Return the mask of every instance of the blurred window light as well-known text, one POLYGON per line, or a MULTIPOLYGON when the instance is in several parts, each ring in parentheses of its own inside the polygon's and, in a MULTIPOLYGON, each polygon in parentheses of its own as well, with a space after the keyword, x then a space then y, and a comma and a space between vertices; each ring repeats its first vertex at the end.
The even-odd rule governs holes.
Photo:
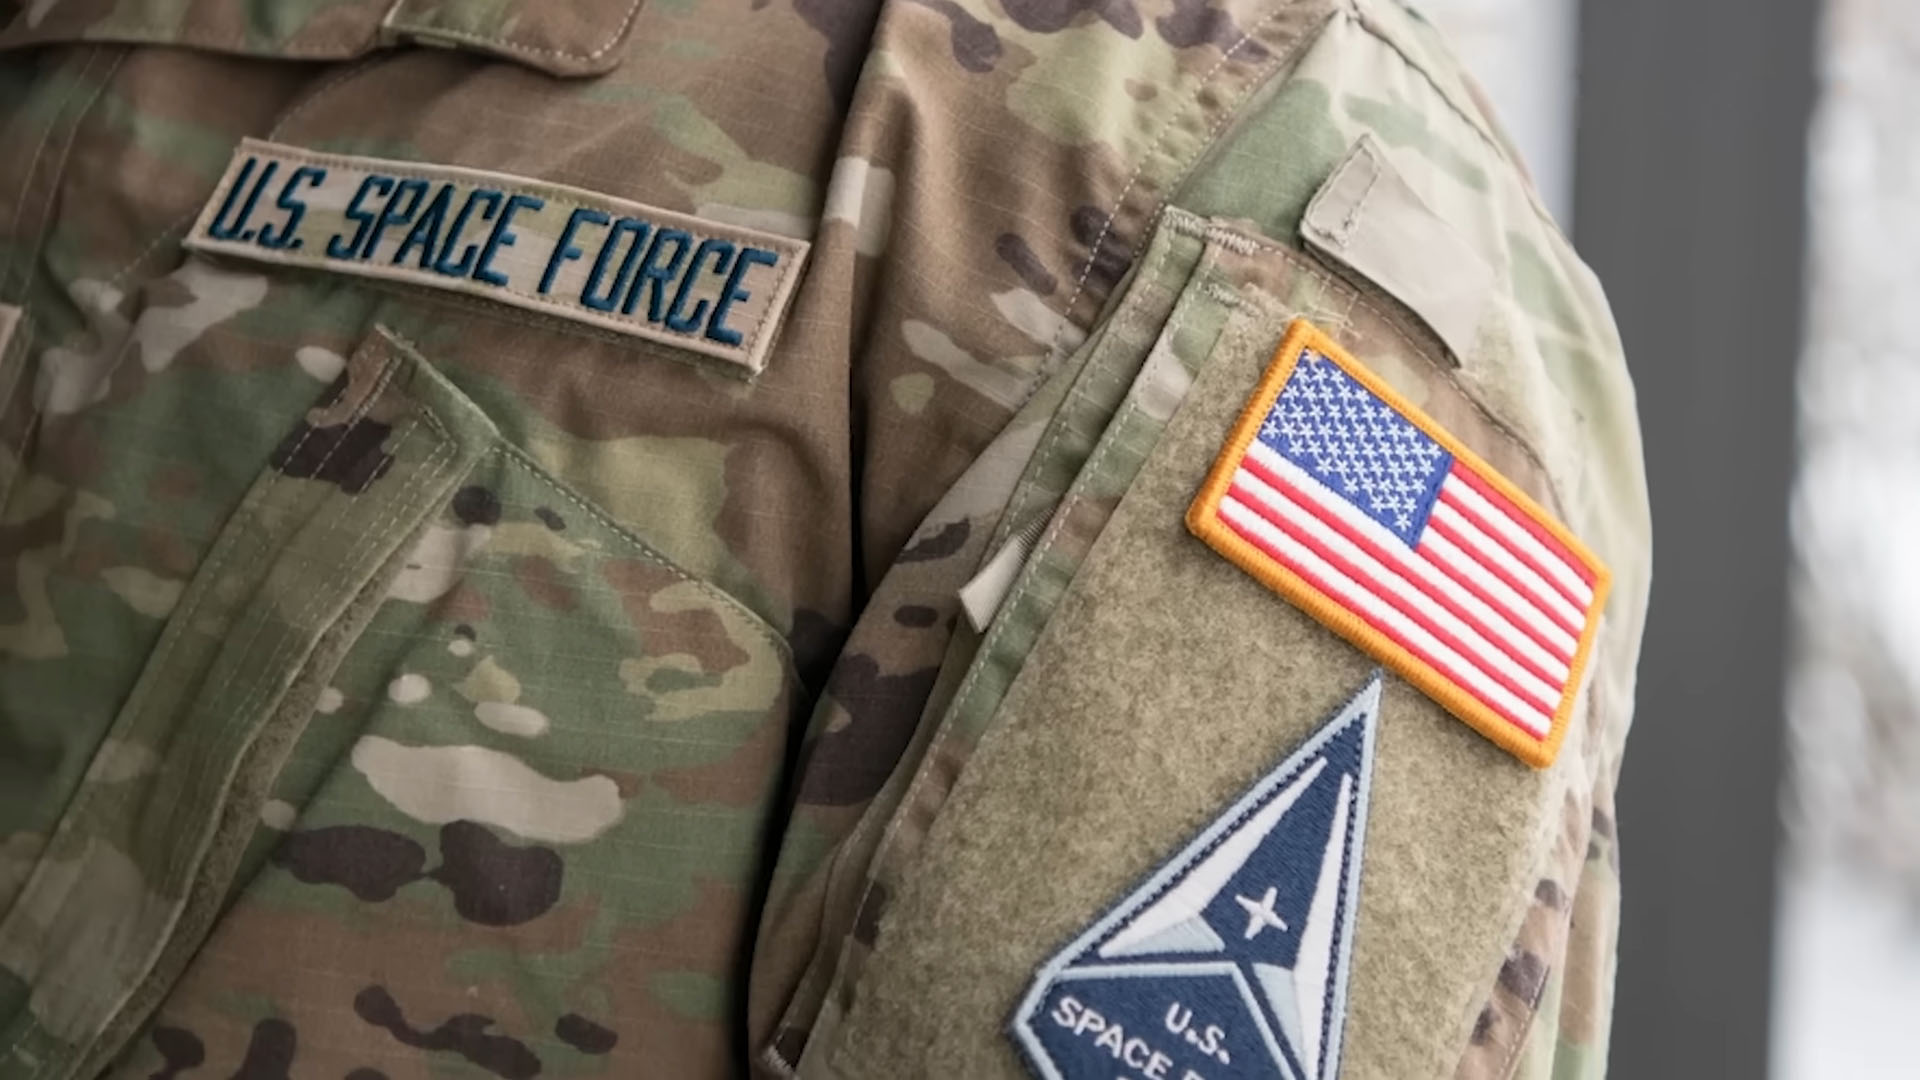
POLYGON ((1502 126, 1521 153, 1546 206, 1564 227, 1571 219, 1578 0, 1415 0, 1414 6, 1447 34, 1459 56, 1493 103, 1502 126))
POLYGON ((1774 1080, 1871 1080, 1920 1077, 1920 1044, 1908 1027, 1920 1011, 1920 565, 1909 554, 1920 524, 1920 262, 1920 62, 1920 5, 1908 0, 1827 0, 1819 55, 1821 91, 1810 139, 1808 329, 1800 376, 1800 463, 1793 507, 1793 649, 1787 702, 1790 757, 1772 1031, 1774 1080))

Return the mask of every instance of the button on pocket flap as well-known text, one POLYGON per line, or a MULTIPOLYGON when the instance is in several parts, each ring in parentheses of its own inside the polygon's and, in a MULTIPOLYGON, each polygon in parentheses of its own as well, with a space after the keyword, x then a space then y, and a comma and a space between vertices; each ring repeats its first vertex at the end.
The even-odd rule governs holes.
POLYGON ((272 0, 121 0, 31 0, 0 34, 0 50, 77 41, 176 45, 242 55, 307 60, 344 60, 387 46, 410 42, 488 53, 556 75, 582 75, 607 71, 618 64, 620 44, 640 6, 638 0, 577 0, 564 4, 541 4, 518 0, 480 5, 431 0, 323 0, 295 5, 272 0))
POLYGON ((1418 316, 1459 360, 1472 353, 1495 281, 1494 270, 1454 228, 1426 205, 1390 162, 1371 135, 1363 135, 1311 201, 1301 226, 1301 236, 1316 252, 1378 286, 1418 316))

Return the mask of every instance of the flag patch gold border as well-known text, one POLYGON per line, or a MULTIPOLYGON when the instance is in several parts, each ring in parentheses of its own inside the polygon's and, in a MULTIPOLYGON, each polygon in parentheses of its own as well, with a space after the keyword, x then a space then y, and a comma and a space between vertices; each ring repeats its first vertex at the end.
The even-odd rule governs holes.
MULTIPOLYGON (((1233 427, 1185 517, 1187 529, 1219 554, 1416 687, 1488 739, 1534 768, 1547 768, 1555 760, 1584 681, 1609 591, 1610 575, 1602 562, 1554 516, 1308 320, 1295 319, 1233 427), (1241 534, 1222 515, 1222 507, 1262 427, 1304 355, 1319 354, 1453 456, 1449 468, 1466 467, 1585 569, 1591 591, 1570 656, 1561 657, 1567 669, 1546 731, 1536 734, 1470 691, 1435 662, 1381 627, 1392 620, 1368 614, 1241 534)), ((1396 606, 1424 602, 1437 612, 1445 603, 1429 596, 1423 601, 1398 593, 1389 600, 1396 606)))

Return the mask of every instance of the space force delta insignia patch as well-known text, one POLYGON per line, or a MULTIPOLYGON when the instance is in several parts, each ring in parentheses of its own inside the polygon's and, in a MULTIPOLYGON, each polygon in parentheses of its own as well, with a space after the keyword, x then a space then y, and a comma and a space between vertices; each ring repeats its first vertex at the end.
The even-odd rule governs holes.
POLYGON ((1536 769, 1553 763, 1579 693, 1608 592, 1609 574, 1597 558, 1547 511, 1304 319, 1294 322, 1186 515, 1189 530, 1246 572, 1397 673, 1483 735, 1536 769))
POLYGON ((1047 1080, 1335 1080, 1339 1073, 1349 967, 1381 693, 1378 673, 1330 721, 1135 891, 1044 966, 1013 1017, 1011 1032, 1035 1076, 1047 1080))
POLYGON ((551 183, 481 170, 322 153, 248 138, 240 144, 184 245, 202 251, 456 292, 710 356, 752 375, 762 371, 809 246, 799 241, 551 183))

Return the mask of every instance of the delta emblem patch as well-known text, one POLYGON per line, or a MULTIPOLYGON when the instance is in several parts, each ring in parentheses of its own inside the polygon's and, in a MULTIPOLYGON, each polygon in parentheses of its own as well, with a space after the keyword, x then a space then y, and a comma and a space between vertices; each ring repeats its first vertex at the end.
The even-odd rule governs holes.
POLYGON ((1036 1077, 1050 1080, 1334 1080, 1339 1071, 1349 966, 1381 692, 1378 673, 1330 721, 1135 891, 1044 966, 1014 1015, 1011 1031, 1036 1077))
POLYGON ((1532 767, 1546 768, 1557 755, 1598 630, 1610 579, 1602 563, 1542 507, 1304 319, 1290 329, 1186 515, 1188 529, 1226 558, 1410 682, 1460 719, 1532 767))

